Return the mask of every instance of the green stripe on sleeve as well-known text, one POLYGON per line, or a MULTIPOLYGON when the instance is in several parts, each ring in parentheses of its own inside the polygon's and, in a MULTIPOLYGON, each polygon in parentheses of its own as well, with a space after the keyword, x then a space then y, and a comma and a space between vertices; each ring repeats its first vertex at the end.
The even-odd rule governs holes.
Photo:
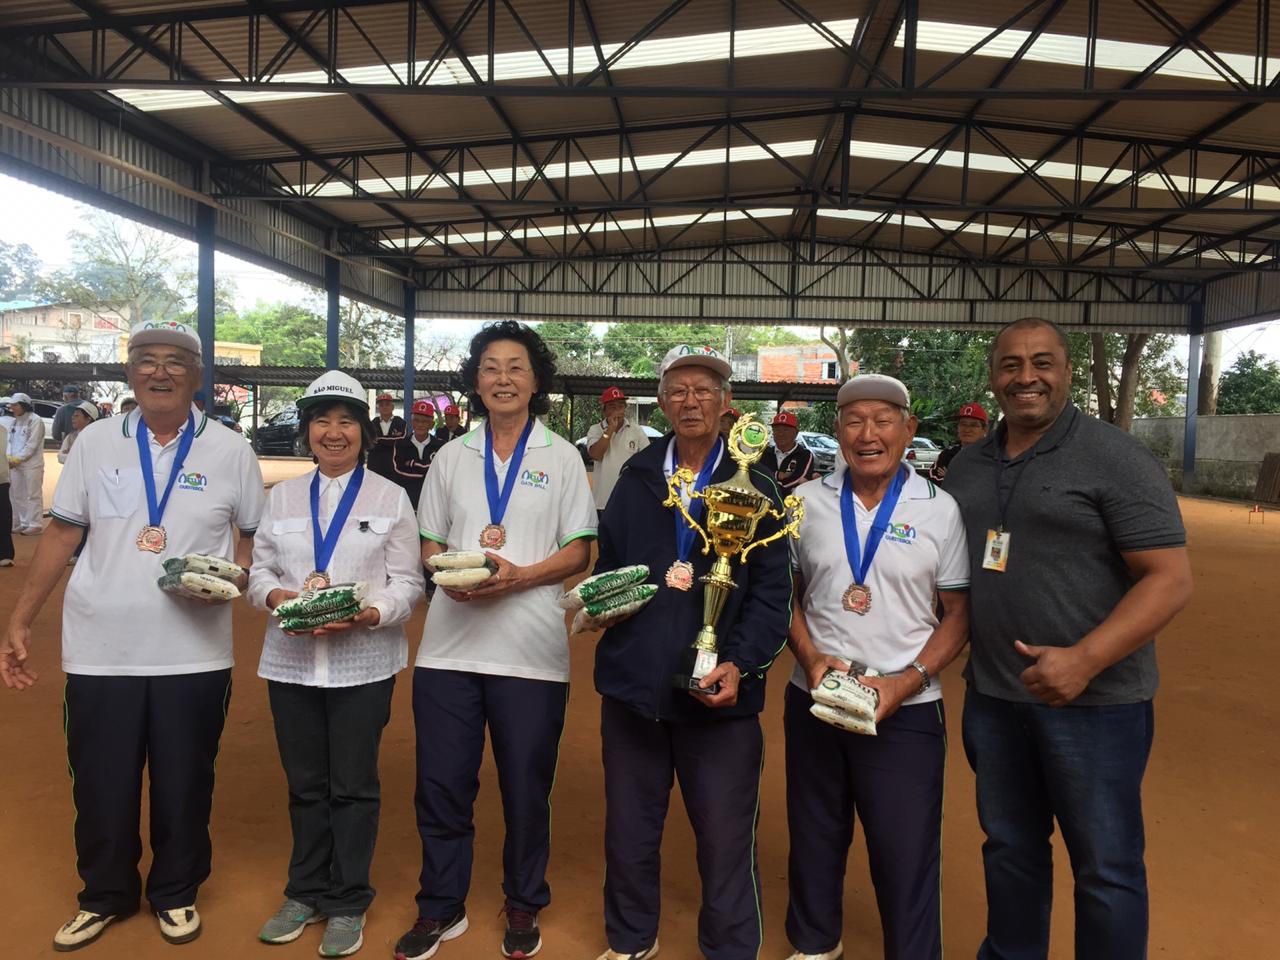
POLYGON ((587 529, 575 532, 569 535, 559 542, 559 547, 563 548, 573 541, 584 537, 594 539, 599 535, 597 529, 587 529))
POLYGON ((424 529, 420 529, 420 535, 424 538, 447 547, 447 538, 442 537, 433 533, 429 532, 424 529))

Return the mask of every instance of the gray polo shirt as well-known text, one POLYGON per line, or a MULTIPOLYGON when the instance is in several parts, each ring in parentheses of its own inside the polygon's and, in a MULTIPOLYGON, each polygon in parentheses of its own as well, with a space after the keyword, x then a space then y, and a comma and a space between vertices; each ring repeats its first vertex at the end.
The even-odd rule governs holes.
MULTIPOLYGON (((965 676, 979 693, 1009 701, 1040 702, 1018 679, 1030 662, 1012 647, 1016 639, 1033 645, 1072 646, 1105 619, 1134 583, 1120 553, 1186 545, 1178 503, 1164 471, 1148 451, 1127 433, 1085 414, 1069 403, 1055 423, 1031 450, 1010 461, 1004 460, 1005 424, 959 453, 950 464, 946 488, 959 504, 966 528, 971 569, 970 596, 971 650, 965 676), (1011 538, 1005 573, 982 569, 987 530, 1001 526, 999 498, 1008 501, 1003 523, 1011 538)), ((1159 681, 1153 639, 1094 678, 1074 705, 1099 705, 1137 702, 1153 698, 1159 681)))

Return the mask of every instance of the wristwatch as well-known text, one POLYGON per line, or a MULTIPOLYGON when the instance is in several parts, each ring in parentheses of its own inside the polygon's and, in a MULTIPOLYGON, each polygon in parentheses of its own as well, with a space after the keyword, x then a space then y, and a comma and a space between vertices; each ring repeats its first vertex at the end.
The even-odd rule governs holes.
POLYGON ((931 688, 931 680, 927 670, 918 660, 914 660, 909 664, 907 669, 914 669, 921 675, 922 683, 918 693, 922 693, 931 688))

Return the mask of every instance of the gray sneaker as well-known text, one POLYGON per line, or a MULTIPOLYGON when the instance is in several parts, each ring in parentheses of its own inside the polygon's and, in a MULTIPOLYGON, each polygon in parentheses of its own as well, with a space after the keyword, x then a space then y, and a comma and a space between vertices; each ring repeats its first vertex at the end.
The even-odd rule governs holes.
POLYGON ((282 944, 292 942, 298 938, 308 924, 319 922, 324 919, 315 908, 293 899, 286 899, 275 915, 264 924, 258 935, 262 942, 272 944, 282 944))
POLYGON ((364 913, 353 916, 336 916, 328 919, 319 954, 324 957, 344 957, 354 954, 361 948, 363 941, 362 932, 365 920, 364 913))

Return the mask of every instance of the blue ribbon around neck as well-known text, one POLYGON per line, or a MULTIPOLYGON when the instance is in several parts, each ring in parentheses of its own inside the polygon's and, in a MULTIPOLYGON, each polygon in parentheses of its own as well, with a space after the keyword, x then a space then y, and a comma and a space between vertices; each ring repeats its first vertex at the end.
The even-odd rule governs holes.
MULTIPOLYGON (((675 513, 677 557, 678 561, 687 562, 692 550, 697 534, 695 529, 689 525, 678 508, 675 513)), ((692 488, 697 491, 702 491, 710 481, 719 457, 723 440, 717 437, 716 444, 707 456, 692 488)), ((688 510, 691 516, 697 521, 705 510, 705 506, 701 498, 691 498, 688 510)), ((673 476, 678 468, 676 440, 671 441, 671 472, 673 476)))
POLYGON ((859 542, 850 474, 846 469, 840 495, 841 517, 846 553, 855 584, 864 585, 875 555, 889 525, 891 517, 911 471, 906 465, 900 465, 898 471, 880 503, 867 538, 865 552, 859 542))
POLYGON ((485 461, 484 468, 486 493, 491 524, 501 524, 515 484, 526 446, 535 420, 534 416, 530 416, 517 442, 510 460, 501 490, 499 490, 493 448, 493 439, 491 425, 486 420, 485 429, 485 461))
POLYGON ((149 526, 160 526, 170 496, 193 442, 195 431, 194 414, 189 412, 185 431, 182 435, 162 498, 157 501, 154 468, 149 443, 148 431, 144 419, 139 416, 136 436, 148 508, 149 526))
POLYGON ((364 465, 357 465, 342 495, 326 531, 322 533, 319 520, 320 471, 317 469, 310 482, 310 504, 312 524, 315 571, 326 574, 342 530, 351 511, 363 481, 364 473, 364 465))

